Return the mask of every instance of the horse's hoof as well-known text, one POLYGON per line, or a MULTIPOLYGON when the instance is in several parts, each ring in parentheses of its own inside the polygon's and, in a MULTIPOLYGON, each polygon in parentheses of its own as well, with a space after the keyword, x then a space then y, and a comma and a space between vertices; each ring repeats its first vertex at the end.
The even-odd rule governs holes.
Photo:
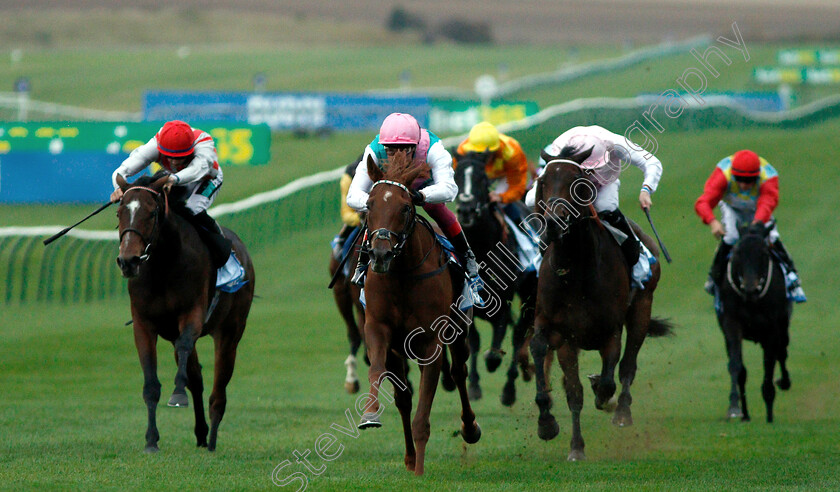
POLYGON ((741 419, 744 417, 743 413, 740 408, 736 407, 731 407, 733 408, 730 408, 727 415, 728 419, 732 420, 737 419, 741 419))
POLYGON ((582 461, 586 459, 583 450, 571 450, 567 458, 567 461, 574 462, 578 461, 582 461))
POLYGON ((357 380, 353 382, 345 382, 344 385, 346 391, 350 394, 354 394, 358 392, 360 388, 360 385, 358 380, 357 380))
POLYGON ((555 418, 553 416, 544 420, 540 419, 538 422, 538 434, 539 438, 546 441, 551 440, 556 437, 559 433, 559 426, 555 418))
POLYGON ((413 472, 415 469, 416 456, 412 455, 411 457, 407 455, 404 460, 407 471, 409 471, 413 472))
POLYGON ((379 415, 375 413, 365 413, 362 417, 360 424, 358 426, 359 429, 364 430, 370 428, 378 428, 382 426, 382 425, 379 419, 379 415))
POLYGON ((185 408, 189 406, 189 402, 186 393, 173 393, 169 400, 167 404, 170 407, 185 408))
POLYGON ((619 427, 627 427, 633 425, 633 420, 631 414, 629 413, 620 412, 615 414, 612 419, 613 424, 619 427))
POLYGON ((152 454, 156 453, 160 450, 159 449, 157 445, 149 445, 145 447, 144 452, 148 454, 152 454))
POLYGON ((617 407, 618 398, 614 396, 607 401, 603 403, 595 401, 595 405, 597 409, 605 412, 610 413, 614 412, 617 407))
POLYGON ((781 378, 776 381, 776 384, 779 389, 787 391, 791 386, 791 382, 790 379, 781 378))
POLYGON ((480 400, 482 397, 482 390, 478 384, 473 385, 471 384, 468 388, 468 394, 469 400, 474 401, 480 400))
POLYGON ((535 366, 532 364, 529 364, 520 366, 520 371, 523 382, 530 382, 535 372, 535 366))
POLYGON ((465 442, 469 444, 474 444, 480 440, 481 434, 481 429, 477 422, 474 422, 474 430, 470 433, 466 432, 462 422, 461 435, 465 442))
POLYGON ((513 405, 516 400, 516 391, 514 383, 510 381, 506 383, 500 396, 500 402, 505 406, 509 407, 513 405))
POLYGON ((491 373, 495 372, 502 363, 502 356, 498 352, 494 351, 487 351, 484 356, 487 370, 491 373))

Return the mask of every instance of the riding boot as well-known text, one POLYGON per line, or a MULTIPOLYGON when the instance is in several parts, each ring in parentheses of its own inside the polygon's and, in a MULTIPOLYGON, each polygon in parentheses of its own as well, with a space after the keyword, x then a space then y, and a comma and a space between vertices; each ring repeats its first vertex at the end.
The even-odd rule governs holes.
POLYGON ((335 237, 332 242, 332 249, 333 257, 337 260, 341 260, 341 253, 343 249, 345 243, 347 239, 355 227, 344 224, 339 232, 335 237))
POLYGON ((189 222, 195 227, 199 235, 203 241, 209 248, 211 258, 214 268, 218 269, 226 264, 231 255, 232 249, 232 242, 224 236, 220 227, 216 221, 208 215, 205 210, 200 213, 186 217, 189 222))
POLYGON ((476 258, 467 241, 465 234, 461 231, 460 233, 450 239, 451 242, 457 253, 463 260, 470 289, 473 298, 473 302, 477 305, 482 306, 484 302, 479 293, 483 286, 483 282, 479 275, 479 267, 476 258))
POLYGON ((799 277, 793 261, 789 253, 781 241, 778 239, 770 245, 781 263, 786 275, 786 285, 791 298, 795 301, 799 303, 806 301, 806 297, 800 283, 799 277))
POLYGON ((365 279, 365 275, 369 262, 369 254, 366 248, 361 248, 360 251, 357 265, 354 274, 351 279, 351 283, 358 286, 363 287, 365 279))
POLYGON ((721 241, 717 249, 709 272, 709 276, 703 288, 709 293, 714 294, 714 287, 721 285, 728 260, 728 258, 733 246, 721 241))
POLYGON ((626 235, 627 239, 621 244, 621 248, 631 270, 639 260, 641 249, 640 243, 633 232, 626 218, 618 208, 613 211, 601 213, 601 218, 606 220, 609 224, 616 228, 626 235))

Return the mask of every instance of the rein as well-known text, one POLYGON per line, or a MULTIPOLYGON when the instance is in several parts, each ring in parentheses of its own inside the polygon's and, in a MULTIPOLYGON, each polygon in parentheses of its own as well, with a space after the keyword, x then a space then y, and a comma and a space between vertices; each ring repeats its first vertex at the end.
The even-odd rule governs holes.
MULTIPOLYGON (((144 262, 148 260, 150 256, 150 250, 152 245, 152 241, 147 241, 143 233, 137 229, 130 227, 120 230, 119 238, 121 242, 126 234, 130 232, 137 234, 145 244, 144 254, 139 257, 141 262, 144 262)), ((150 192, 157 198, 161 193, 153 189, 147 187, 137 186, 129 189, 124 192, 123 197, 130 191, 139 190, 150 192)), ((159 205, 156 199, 156 206, 154 216, 155 221, 152 228, 152 232, 149 236, 153 237, 155 232, 159 227, 159 205)), ((168 195, 164 194, 165 206, 165 216, 168 216, 169 209, 168 202, 168 195)))

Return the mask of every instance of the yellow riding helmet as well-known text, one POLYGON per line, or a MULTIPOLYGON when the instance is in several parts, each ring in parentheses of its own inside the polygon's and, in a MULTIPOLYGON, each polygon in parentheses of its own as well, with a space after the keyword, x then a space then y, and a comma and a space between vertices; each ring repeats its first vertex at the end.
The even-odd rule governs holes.
POLYGON ((469 142, 475 151, 481 152, 488 151, 495 151, 499 149, 501 144, 498 130, 490 123, 485 121, 479 123, 472 127, 469 134, 469 142))

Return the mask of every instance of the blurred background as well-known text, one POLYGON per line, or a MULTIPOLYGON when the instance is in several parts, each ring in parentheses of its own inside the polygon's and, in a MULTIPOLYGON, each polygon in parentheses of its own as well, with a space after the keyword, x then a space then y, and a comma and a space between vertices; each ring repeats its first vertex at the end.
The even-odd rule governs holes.
MULTIPOLYGON (((456 398, 440 391, 434 410, 429 475, 421 485, 403 476, 398 418, 392 408, 385 413, 386 428, 352 442, 321 478, 309 477, 321 490, 550 488, 592 480, 595 488, 673 488, 675 476, 683 489, 734 488, 838 488, 838 364, 836 280, 840 234, 836 224, 840 121, 840 2, 825 0, 412 1, 206 0, 108 2, 104 0, 0 0, 0 306, 0 382, 7 397, 0 402, 0 428, 10 430, 0 448, 0 463, 12 486, 157 489, 172 485, 241 490, 271 487, 270 472, 295 449, 308 448, 355 400, 343 392, 345 330, 326 285, 330 240, 340 227, 338 181, 342 170, 372 140, 387 113, 408 112, 454 147, 474 123, 487 119, 520 142, 534 164, 541 148, 571 126, 597 124, 634 138, 663 162, 664 174, 651 213, 675 263, 664 266, 653 314, 671 318, 679 327, 675 338, 645 342, 634 392, 635 428, 620 435, 587 402, 584 417, 589 468, 564 467, 567 414, 561 393, 554 394, 562 438, 547 444, 537 439, 533 383, 519 383, 519 402, 509 410, 496 400, 504 377, 482 374, 486 397, 475 408, 485 432, 480 448, 468 449, 449 437, 456 426, 456 398), (243 237, 257 265, 257 295, 233 380, 219 450, 212 461, 192 450, 190 413, 159 411, 166 460, 142 460, 141 374, 131 341, 126 283, 115 266, 117 247, 113 209, 99 214, 47 248, 41 240, 88 214, 109 198, 111 174, 133 148, 148 140, 168 119, 183 119, 214 136, 226 179, 210 214, 243 237), (776 214, 782 237, 795 258, 810 302, 794 307, 789 363, 794 388, 778 397, 773 427, 762 423, 760 349, 745 346, 754 423, 737 427, 725 421, 728 383, 724 345, 703 283, 716 243, 691 208, 717 161, 745 147, 767 158, 780 172, 781 202, 776 214)), ((646 219, 635 203, 643 176, 632 168, 622 175, 622 210, 647 230, 646 219)), ((165 393, 174 371, 168 344, 161 344, 160 371, 165 393)), ((198 342, 207 382, 212 372, 211 342, 198 342)), ((584 354, 582 370, 598 370, 598 354, 584 354)), ((479 322, 484 344, 489 346, 489 326, 479 322)))

